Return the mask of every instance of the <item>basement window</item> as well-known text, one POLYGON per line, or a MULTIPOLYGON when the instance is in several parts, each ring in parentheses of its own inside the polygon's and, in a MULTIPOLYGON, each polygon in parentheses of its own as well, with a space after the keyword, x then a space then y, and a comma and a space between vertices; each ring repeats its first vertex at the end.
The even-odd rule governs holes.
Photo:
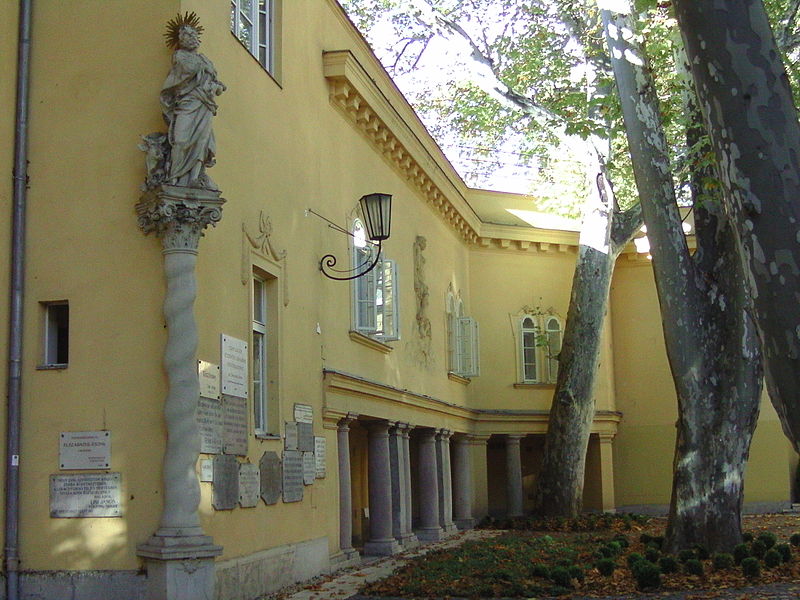
POLYGON ((69 306, 67 301, 59 301, 55 302, 42 302, 44 314, 43 325, 43 359, 42 368, 67 368, 69 360, 69 306))

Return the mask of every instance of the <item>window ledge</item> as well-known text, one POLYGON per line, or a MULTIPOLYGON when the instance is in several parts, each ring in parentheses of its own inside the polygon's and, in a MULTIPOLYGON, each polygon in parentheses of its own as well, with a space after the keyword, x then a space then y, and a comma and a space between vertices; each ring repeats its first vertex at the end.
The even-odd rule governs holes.
POLYGON ((392 347, 378 340, 355 331, 350 331, 349 334, 350 339, 355 342, 382 353, 386 354, 390 353, 393 349, 392 347))
POLYGON ((453 372, 448 372, 448 379, 455 382, 459 383, 463 385, 467 385, 471 383, 471 379, 457 374, 453 372))
POLYGON ((260 441, 275 440, 281 440, 282 438, 280 434, 263 433, 255 434, 255 438, 260 441))
POLYGON ((68 368, 68 364, 46 364, 42 365, 37 365, 35 370, 63 370, 68 368))
POLYGON ((514 383, 513 386, 516 389, 555 389, 556 385, 553 383, 514 383))

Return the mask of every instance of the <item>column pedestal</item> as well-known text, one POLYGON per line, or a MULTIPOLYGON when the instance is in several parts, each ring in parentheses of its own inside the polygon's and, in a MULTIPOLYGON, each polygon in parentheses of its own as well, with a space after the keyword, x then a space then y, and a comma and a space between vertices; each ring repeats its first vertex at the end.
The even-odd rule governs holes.
POLYGON ((508 511, 508 517, 518 517, 523 515, 523 492, 521 463, 520 440, 525 435, 517 434, 508 434, 506 438, 507 491, 508 511))

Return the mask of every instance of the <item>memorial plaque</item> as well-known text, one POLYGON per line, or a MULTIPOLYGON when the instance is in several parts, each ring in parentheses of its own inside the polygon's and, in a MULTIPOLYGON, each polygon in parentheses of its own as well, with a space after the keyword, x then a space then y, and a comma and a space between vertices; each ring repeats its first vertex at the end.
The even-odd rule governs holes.
POLYGON ((299 423, 313 423, 313 410, 311 405, 294 403, 294 420, 299 423))
POLYGON ((294 422, 285 422, 285 435, 284 450, 298 450, 298 424, 294 422))
POLYGON ((316 478, 326 478, 326 438, 322 437, 314 437, 315 448, 314 450, 316 478))
POLYGON ((50 517, 57 518, 118 517, 122 515, 121 506, 121 473, 104 473, 102 474, 76 474, 50 475, 50 517))
POLYGON ((303 485, 309 485, 313 484, 315 480, 316 468, 314 453, 312 452, 302 452, 303 474, 303 485))
POLYGON ((239 464, 237 460, 234 456, 226 455, 216 455, 213 460, 212 506, 217 510, 231 510, 236 507, 239 499, 239 464))
POLYGON ((222 334, 221 339, 221 393, 242 398, 247 398, 248 382, 248 357, 247 342, 222 334))
POLYGON ((303 462, 302 453, 295 450, 287 450, 283 452, 282 478, 283 482, 283 501, 287 503, 301 501, 303 498, 303 462))
POLYGON ((247 399, 223 394, 223 450, 225 454, 246 455, 248 442, 248 424, 247 399))
POLYGON ((200 467, 200 482, 213 482, 213 459, 202 459, 199 461, 200 467))
POLYGON ((258 466, 254 464, 245 463, 239 465, 239 503, 241 507, 246 508, 257 506, 260 493, 260 475, 258 466))
POLYGON ((198 376, 200 391, 200 396, 211 399, 220 400, 220 369, 219 365, 204 361, 198 359, 198 376))
POLYGON ((200 452, 210 454, 218 454, 223 452, 223 405, 221 401, 202 396, 199 399, 196 419, 199 430, 201 443, 200 452))
POLYGON ((263 455, 259 463, 260 473, 260 491, 263 501, 268 505, 276 504, 281 494, 281 464, 280 459, 277 453, 272 451, 266 451, 263 455))
POLYGON ((85 469, 109 469, 111 457, 111 437, 109 431, 81 431, 77 432, 61 432, 60 437, 59 464, 61 469, 70 469, 74 470, 85 469))
POLYGON ((314 452, 314 444, 313 425, 310 423, 297 423, 298 439, 297 450, 304 452, 314 452))

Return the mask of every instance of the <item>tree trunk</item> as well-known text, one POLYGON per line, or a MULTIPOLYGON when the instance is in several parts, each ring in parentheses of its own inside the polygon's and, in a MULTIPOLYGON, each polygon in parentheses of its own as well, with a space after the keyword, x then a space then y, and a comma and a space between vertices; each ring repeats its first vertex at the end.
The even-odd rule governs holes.
POLYGON ((730 551, 741 539, 741 512, 744 470, 758 413, 761 384, 761 365, 754 328, 746 312, 748 297, 743 287, 740 263, 734 252, 732 231, 726 219, 701 206, 695 206, 698 250, 692 258, 683 233, 653 78, 631 16, 603 11, 603 21, 622 107, 634 171, 650 245, 668 356, 678 400, 678 414, 673 483, 666 547, 670 552, 700 544, 714 551, 730 551))
POLYGON ((727 210, 737 232, 738 251, 746 271, 765 360, 767 388, 786 435, 800 452, 800 310, 797 305, 800 286, 800 202, 800 127, 787 78, 761 0, 674 0, 673 4, 682 33, 703 115, 719 163, 727 210))

